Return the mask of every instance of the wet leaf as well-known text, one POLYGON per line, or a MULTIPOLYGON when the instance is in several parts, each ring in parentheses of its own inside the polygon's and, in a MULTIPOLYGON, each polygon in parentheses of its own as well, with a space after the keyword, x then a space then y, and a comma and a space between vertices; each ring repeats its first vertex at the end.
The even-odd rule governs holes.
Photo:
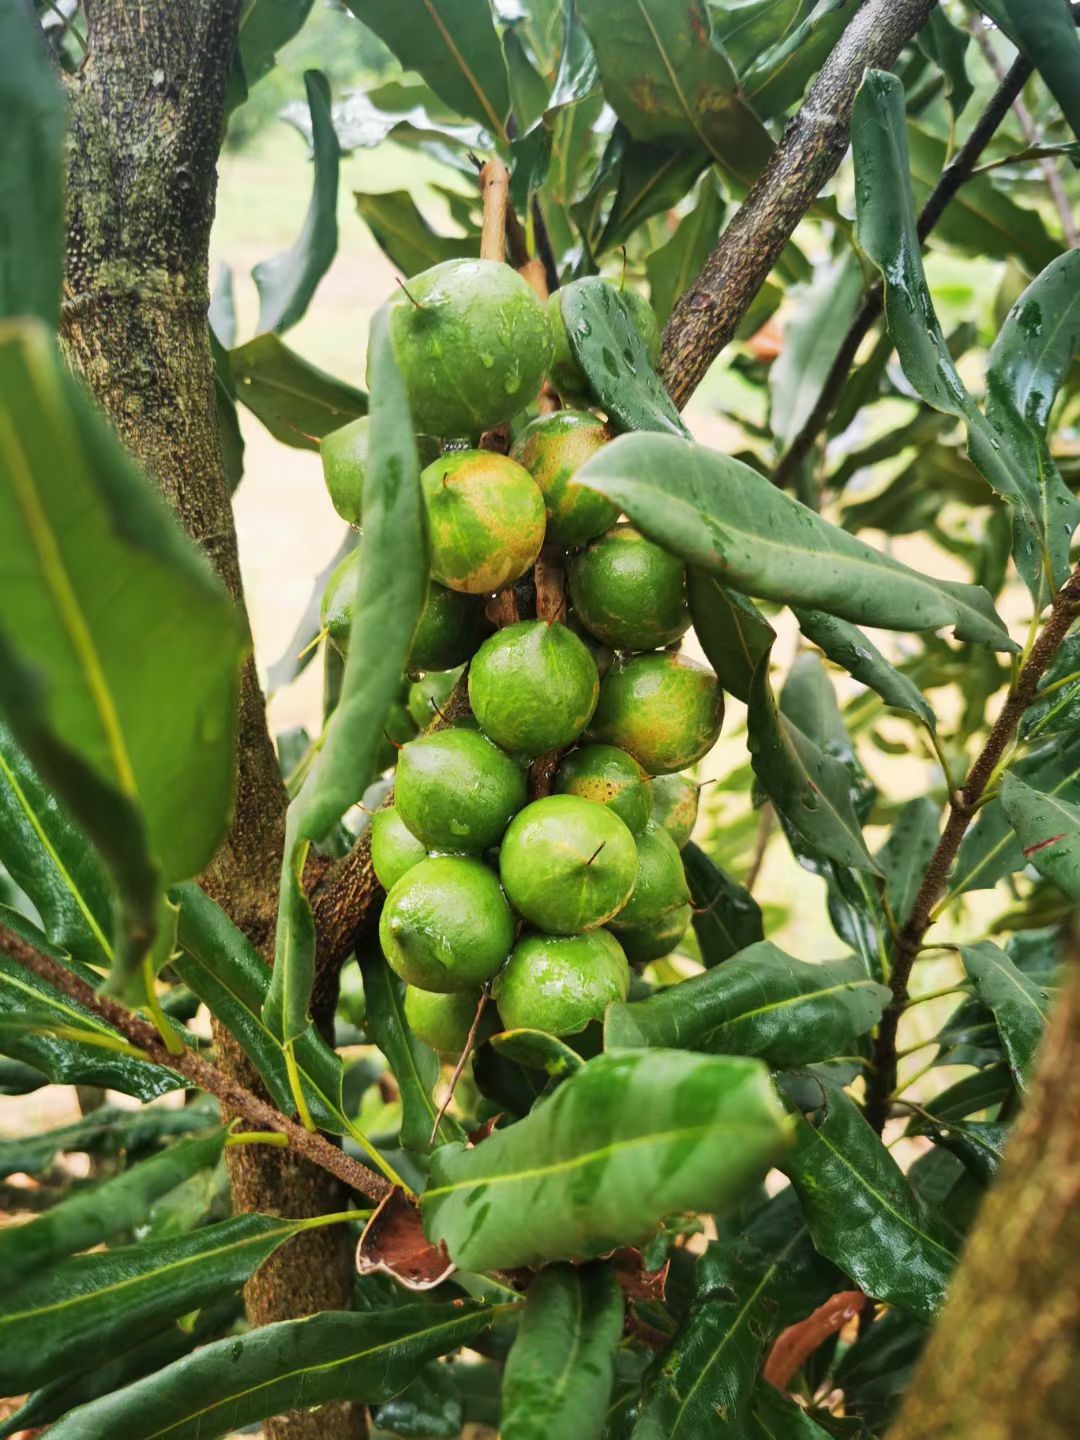
POLYGON ((794 612, 803 633, 813 643, 819 646, 829 659, 843 668, 857 680, 879 694, 889 708, 908 714, 934 728, 936 723, 933 711, 912 680, 888 662, 874 644, 856 626, 821 611, 796 608, 794 612))
POLYGON ((775 632, 752 601, 737 591, 729 589, 705 571, 691 567, 688 572, 688 599, 695 633, 709 662, 725 690, 744 702, 748 700, 755 667, 774 642, 775 632))
POLYGON ((961 957, 980 1001, 992 1011, 1012 1074, 1022 1089, 1029 1082, 1051 1002, 1047 990, 1019 968, 1005 952, 990 941, 971 946, 961 946, 961 957))
POLYGON ((694 909, 692 921, 704 964, 711 968, 764 938, 762 914, 757 903, 746 889, 711 861, 701 849, 691 841, 683 848, 682 859, 694 909))
POLYGON ((78 1120, 66 1125, 24 1136, 0 1140, 0 1179, 19 1172, 36 1175, 48 1170, 57 1155, 70 1152, 107 1156, 144 1150, 169 1137, 184 1135, 203 1130, 215 1118, 212 1111, 193 1107, 177 1110, 155 1107, 125 1111, 115 1106, 103 1106, 78 1120))
POLYGON ((1006 817, 1017 833, 1026 860, 1070 898, 1080 901, 1080 806, 1032 789, 1014 774, 1006 774, 1001 789, 1001 805, 1006 817))

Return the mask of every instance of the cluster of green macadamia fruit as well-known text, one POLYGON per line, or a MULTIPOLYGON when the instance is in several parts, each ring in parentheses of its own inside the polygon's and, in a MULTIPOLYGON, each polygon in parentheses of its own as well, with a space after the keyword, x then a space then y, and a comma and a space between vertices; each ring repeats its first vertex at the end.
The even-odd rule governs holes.
MULTIPOLYGON (((576 1036, 628 991, 631 968, 666 956, 680 943, 691 918, 690 896, 680 853, 697 818, 698 786, 682 772, 707 754, 720 733, 724 703, 717 677, 677 649, 689 622, 684 565, 621 518, 617 505, 575 481, 578 470, 612 436, 604 420, 583 407, 537 415, 535 403, 545 378, 563 397, 584 405, 589 390, 569 347, 557 304, 544 305, 511 267, 483 261, 451 261, 415 277, 391 303, 391 333, 427 461, 422 473, 432 578, 399 698, 387 724, 388 764, 396 760, 394 804, 375 813, 371 828, 372 868, 387 892, 379 928, 387 964, 407 983, 405 1011, 414 1033, 445 1055, 462 1051, 483 992, 490 996, 478 1040, 502 1027, 576 1036), (487 610, 492 597, 526 577, 542 551, 565 572, 567 593, 554 618, 523 619, 495 630, 487 610), (481 433, 510 423, 509 454, 479 447, 481 433), (468 705, 445 709, 467 666, 468 705)), ((327 437, 321 449, 331 498, 349 522, 361 525, 368 422, 362 419, 327 437)), ((323 627, 338 650, 347 650, 357 572, 356 554, 348 555, 330 578, 323 601, 323 627)), ((650 347, 655 337, 634 299, 631 314, 650 347)), ((518 587, 519 610, 531 604, 527 585, 518 587)))

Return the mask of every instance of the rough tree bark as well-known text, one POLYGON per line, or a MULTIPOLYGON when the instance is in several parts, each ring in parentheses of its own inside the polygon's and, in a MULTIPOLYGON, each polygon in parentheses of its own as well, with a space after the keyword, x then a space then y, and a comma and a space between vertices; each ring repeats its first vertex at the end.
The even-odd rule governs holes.
MULTIPOLYGON (((229 491, 222 462, 208 331, 208 244, 215 203, 217 158, 224 128, 226 88, 235 53, 240 0, 87 0, 88 52, 80 73, 71 81, 68 162, 68 248, 61 330, 67 353, 123 438, 174 507, 189 534, 205 551, 243 613, 244 603, 229 491)), ((260 949, 266 951, 273 935, 285 800, 253 660, 247 661, 241 684, 235 814, 229 835, 203 878, 207 889, 260 949)), ((297 1237, 262 1269, 246 1290, 249 1316, 255 1324, 351 1304, 352 1268, 348 1233, 340 1226, 297 1237)), ((235 1207, 299 1216, 341 1210, 346 1200, 337 1180, 286 1151, 247 1145, 228 1152, 235 1207)), ((354 1440, 364 1432, 356 1407, 339 1406, 272 1422, 267 1431, 276 1440, 354 1440)), ((259 1083, 238 1047, 219 1031, 223 1067, 253 1090, 259 1083)), ((332 1014, 336 993, 324 995, 324 1018, 332 1014)))

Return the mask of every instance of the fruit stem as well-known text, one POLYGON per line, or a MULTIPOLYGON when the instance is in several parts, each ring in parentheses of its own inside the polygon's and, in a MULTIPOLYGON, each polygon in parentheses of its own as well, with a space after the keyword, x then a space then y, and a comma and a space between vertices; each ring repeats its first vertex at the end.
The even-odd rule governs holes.
POLYGON ((483 991, 461 1053, 452 1075, 447 1092, 436 1115, 428 1144, 434 1144, 442 1121, 453 1098, 457 1084, 472 1052, 479 1027, 488 999, 487 991, 483 991))
POLYGON ((586 867, 591 866, 591 865, 605 847, 607 842, 603 840, 585 863, 586 867))
POLYGON ((424 308, 422 304, 410 292, 400 277, 395 277, 397 284, 414 306, 418 309, 424 308))

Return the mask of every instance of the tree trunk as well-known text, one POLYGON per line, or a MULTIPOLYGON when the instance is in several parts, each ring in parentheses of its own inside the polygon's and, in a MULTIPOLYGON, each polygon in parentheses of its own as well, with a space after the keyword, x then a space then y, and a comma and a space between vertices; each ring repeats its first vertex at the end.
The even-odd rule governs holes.
POLYGON ((1033 1081, 998 1176, 981 1207, 938 1322, 909 1387, 904 1406, 889 1440, 1074 1440, 1080 1432, 1080 1008, 1080 948, 1074 942, 1064 989, 1054 1008, 1033 1081))
MULTIPOLYGON (((67 264, 61 326, 67 353, 121 436, 175 508, 186 530, 206 553, 243 614, 244 604, 230 496, 222 461, 208 329, 208 247, 215 200, 217 158, 224 128, 226 87, 234 60, 240 0, 88 0, 88 54, 70 89, 67 264)), ((237 784, 233 827, 202 881, 207 889, 264 954, 272 942, 286 803, 254 663, 250 657, 243 671, 239 709, 237 784)), ((292 1240, 248 1285, 248 1317, 257 1324, 351 1304, 352 1265, 348 1233, 343 1227, 329 1227, 292 1240)), ((332 1177, 281 1150, 250 1146, 228 1151, 235 1208, 298 1216, 344 1209, 343 1191, 332 1177)), ((272 1440, 354 1440, 364 1432, 357 1407, 341 1405, 272 1422, 266 1429, 272 1440)), ((252 1089, 259 1080, 230 1036, 217 1030, 223 1066, 252 1089)), ((332 1025, 333 996, 325 996, 323 1019, 332 1025)))

